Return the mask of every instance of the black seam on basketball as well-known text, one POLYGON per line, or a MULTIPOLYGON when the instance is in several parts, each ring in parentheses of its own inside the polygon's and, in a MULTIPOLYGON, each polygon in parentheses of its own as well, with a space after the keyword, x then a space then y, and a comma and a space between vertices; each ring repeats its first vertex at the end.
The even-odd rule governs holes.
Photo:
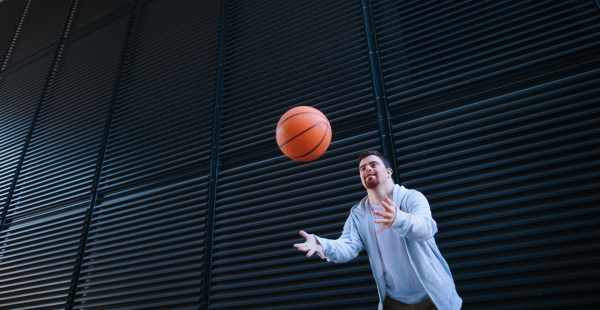
POLYGON ((325 122, 321 122, 317 123, 311 127, 310 127, 297 135, 286 142, 280 146, 279 147, 280 149, 296 138, 303 134, 309 130, 321 124, 324 124, 328 126, 325 122))
POLYGON ((320 142, 314 149, 307 153, 299 157, 289 157, 292 158, 301 158, 307 156, 317 149, 322 143, 324 140, 330 127, 327 124, 327 128, 320 142))
POLYGON ((294 114, 290 116, 284 120, 279 125, 276 130, 280 130, 279 129, 283 124, 285 122, 291 118, 298 115, 303 114, 312 114, 317 115, 323 117, 324 117, 324 119, 328 121, 328 120, 323 114, 312 112, 301 112, 294 114))

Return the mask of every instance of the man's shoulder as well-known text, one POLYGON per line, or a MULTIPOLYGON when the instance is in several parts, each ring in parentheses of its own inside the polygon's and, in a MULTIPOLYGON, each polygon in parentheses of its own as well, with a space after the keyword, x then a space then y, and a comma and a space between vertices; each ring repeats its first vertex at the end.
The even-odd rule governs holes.
POLYGON ((412 212, 409 210, 413 210, 416 208, 425 208, 429 209, 430 207, 429 203, 427 199, 423 193, 417 190, 411 189, 406 192, 405 198, 402 203, 408 212, 412 212))
POLYGON ((401 192, 405 192, 404 193, 403 197, 408 198, 421 198, 421 197, 425 198, 424 194, 421 192, 415 189, 410 189, 403 186, 401 186, 401 192))
POLYGON ((354 205, 353 206, 350 210, 350 216, 361 214, 364 212, 362 205, 367 198, 369 196, 365 196, 362 200, 354 205))
POLYGON ((426 199, 425 195, 421 192, 417 190, 413 189, 408 189, 406 196, 407 198, 412 199, 426 199))
POLYGON ((361 202, 357 203, 353 206, 352 207, 350 210, 350 212, 351 214, 359 211, 360 207, 360 203, 361 202))

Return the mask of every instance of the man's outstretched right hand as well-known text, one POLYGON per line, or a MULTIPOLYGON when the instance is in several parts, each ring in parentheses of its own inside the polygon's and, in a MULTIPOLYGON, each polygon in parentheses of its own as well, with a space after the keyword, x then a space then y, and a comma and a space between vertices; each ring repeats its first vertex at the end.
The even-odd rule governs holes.
POLYGON ((308 252, 306 257, 311 257, 315 252, 319 255, 321 259, 324 259, 323 249, 322 247, 314 236, 309 234, 304 231, 300 231, 300 235, 305 238, 306 238, 306 242, 302 243, 294 244, 294 247, 299 248, 297 249, 304 252, 308 252))

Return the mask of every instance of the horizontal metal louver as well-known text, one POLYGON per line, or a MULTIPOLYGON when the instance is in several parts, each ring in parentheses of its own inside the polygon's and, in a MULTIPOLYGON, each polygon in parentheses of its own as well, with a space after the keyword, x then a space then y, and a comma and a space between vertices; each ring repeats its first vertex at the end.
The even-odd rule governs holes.
POLYGON ((212 137, 212 126, 218 54, 221 11, 220 2, 155 0, 138 5, 130 36, 101 176, 99 192, 86 249, 74 309, 196 309, 200 307, 209 173, 212 137))
POLYGON ((8 66, 12 66, 38 53, 57 48, 61 36, 68 17, 71 4, 71 0, 57 0, 53 1, 37 0, 30 0, 27 6, 26 12, 24 17, 9 58, 8 66))
POLYGON ((0 265, 0 309, 65 309, 76 262, 78 247, 83 229, 87 203, 71 204, 68 210, 62 212, 46 213, 39 216, 15 220, 7 218, 8 223, 3 228, 0 238, 2 255, 0 265))
POLYGON ((23 11, 24 11, 26 2, 25 0, 12 0, 0 1, 0 71, 2 71, 2 67, 15 35, 20 29, 20 23, 23 11))
POLYGON ((133 0, 105 0, 101 1, 93 0, 77 0, 76 9, 78 13, 74 16, 71 27, 73 33, 89 26, 93 27, 95 23, 101 22, 112 17, 106 15, 123 14, 122 10, 117 10, 120 8, 129 11, 133 4, 133 0))
POLYGON ((460 295, 464 301, 463 309, 536 309, 598 306, 600 232, 599 185, 600 75, 600 22, 597 9, 592 1, 375 1, 373 6, 388 102, 392 118, 398 165, 404 186, 422 191, 429 200, 439 229, 436 239, 444 257, 448 260, 460 295))
POLYGON ((309 259, 291 245, 302 240, 298 233, 301 229, 329 238, 338 238, 351 207, 365 195, 358 174, 358 153, 363 150, 380 148, 380 138, 371 80, 361 2, 336 1, 314 4, 295 2, 266 1, 262 2, 231 1, 229 5, 226 48, 223 103, 211 286, 211 309, 329 309, 341 307, 345 309, 373 309, 378 303, 377 291, 365 252, 347 264, 327 263, 314 258, 309 259), (294 162, 280 153, 275 140, 275 126, 285 111, 297 105, 308 105, 320 109, 331 121, 333 137, 329 150, 320 158, 310 163, 294 162))
POLYGON ((337 239, 351 207, 366 195, 358 177, 357 156, 364 149, 391 151, 390 127, 402 185, 422 191, 429 200, 439 229, 435 239, 450 265, 464 309, 600 308, 600 241, 600 160, 600 8, 597 0, 405 1, 382 0, 306 2, 281 1, 113 0, 0 0, 0 224, 0 298, 0 309, 375 309, 379 298, 366 253, 345 264, 328 263, 297 251, 291 244, 302 241, 298 230, 337 239), (334 130, 331 146, 321 158, 309 163, 294 162, 278 151, 274 130, 281 114, 298 105, 314 106, 326 114, 334 130))
POLYGON ((23 154, 27 136, 30 130, 35 112, 40 102, 53 59, 54 54, 50 54, 15 72, 5 72, 0 77, 0 133, 0 173, 0 223, 1 223, 10 190, 15 180, 19 162, 23 154))
POLYGON ((6 294, 0 301, 0 309, 44 309, 65 307, 72 282, 86 215, 89 207, 93 180, 111 99, 125 32, 126 20, 122 18, 113 22, 83 38, 65 44, 63 51, 41 107, 12 199, 9 206, 5 225, 0 236, 0 285, 2 293, 6 294))

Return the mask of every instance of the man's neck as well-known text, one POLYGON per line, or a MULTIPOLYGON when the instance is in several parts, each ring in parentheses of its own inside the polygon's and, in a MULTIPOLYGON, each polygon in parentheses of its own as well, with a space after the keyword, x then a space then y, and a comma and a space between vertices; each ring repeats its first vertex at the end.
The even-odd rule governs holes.
POLYGON ((394 182, 390 179, 388 179, 387 182, 380 184, 375 188, 371 189, 367 189, 369 200, 370 203, 374 205, 381 205, 381 203, 387 195, 388 198, 392 195, 394 187, 394 182))

